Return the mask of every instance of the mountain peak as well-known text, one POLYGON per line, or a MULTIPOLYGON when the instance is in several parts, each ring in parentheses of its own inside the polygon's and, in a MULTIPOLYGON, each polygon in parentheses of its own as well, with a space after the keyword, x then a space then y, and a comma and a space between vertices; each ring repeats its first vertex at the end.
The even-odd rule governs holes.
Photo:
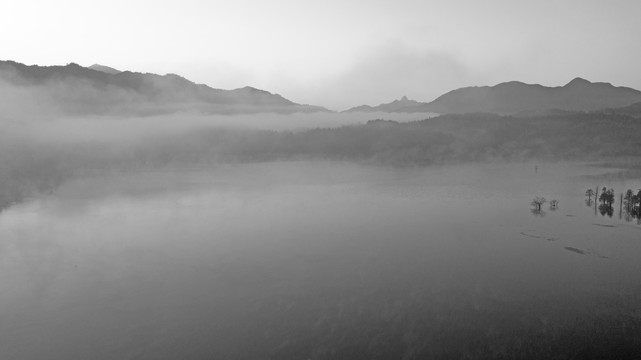
POLYGON ((408 97, 407 96, 403 96, 403 97, 397 100, 395 100, 391 103, 389 104, 395 104, 404 105, 415 104, 416 102, 416 101, 408 99, 408 97))
POLYGON ((245 86, 243 87, 235 90, 240 90, 254 92, 264 91, 251 86, 245 86))
POLYGON ((110 67, 98 64, 94 64, 88 67, 88 68, 93 70, 98 71, 105 73, 114 75, 122 72, 118 70, 110 67))
POLYGON ((386 103, 375 106, 362 105, 346 110, 346 112, 378 112, 376 111, 385 112, 414 112, 414 109, 422 105, 426 105, 424 103, 409 99, 407 96, 403 96, 401 99, 395 100, 389 103, 386 103))
POLYGON ((580 85, 587 85, 592 84, 591 82, 587 80, 580 77, 577 77, 575 78, 565 85, 565 87, 580 85))

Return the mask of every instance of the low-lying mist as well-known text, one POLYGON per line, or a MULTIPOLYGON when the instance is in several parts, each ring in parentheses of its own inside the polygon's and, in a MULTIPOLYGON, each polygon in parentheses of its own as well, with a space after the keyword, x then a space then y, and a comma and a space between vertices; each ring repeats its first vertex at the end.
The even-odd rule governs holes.
POLYGON ((167 167, 197 166, 224 161, 260 161, 274 159, 265 150, 273 151, 273 142, 279 142, 279 137, 315 128, 332 128, 362 124, 378 117, 404 122, 425 119, 431 114, 322 113, 216 115, 196 113, 182 113, 148 116, 63 116, 54 103, 47 101, 47 95, 13 86, 2 88, 4 95, 0 100, 3 111, 0 115, 0 209, 18 201, 35 192, 49 191, 57 187, 67 178, 81 174, 110 171, 127 171, 167 167))
POLYGON ((492 161, 594 161, 604 159, 637 157, 641 150, 638 140, 641 126, 636 119, 614 114, 590 113, 572 113, 534 117, 512 117, 487 114, 449 115, 426 119, 427 114, 321 113, 283 115, 273 114, 209 115, 180 113, 171 115, 136 117, 99 116, 85 117, 41 117, 3 118, 0 125, 0 204, 5 207, 35 192, 49 191, 56 188, 66 179, 88 173, 210 166, 221 163, 323 159, 400 166, 418 166, 492 161), (373 120, 379 117, 395 120, 373 120))
POLYGON ((278 114, 270 113, 225 115, 216 114, 182 113, 148 116, 115 116, 39 117, 3 118, 0 123, 0 130, 14 135, 52 141, 74 142, 92 140, 105 140, 110 141, 164 135, 176 135, 196 131, 226 128, 231 129, 285 131, 299 131, 320 128, 335 128, 343 126, 364 124, 371 120, 381 119, 394 121, 403 123, 422 120, 435 116, 428 113, 400 113, 396 114, 382 113, 339 113, 318 112, 314 113, 278 114))

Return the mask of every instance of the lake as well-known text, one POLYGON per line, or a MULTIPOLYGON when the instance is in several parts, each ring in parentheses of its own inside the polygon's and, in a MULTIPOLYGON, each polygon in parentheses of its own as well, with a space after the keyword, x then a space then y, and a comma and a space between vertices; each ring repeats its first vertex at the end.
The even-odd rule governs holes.
POLYGON ((0 359, 269 359, 559 358, 593 358, 638 356, 641 346, 637 333, 641 328, 641 225, 619 216, 619 192, 641 187, 641 179, 600 175, 614 170, 577 164, 519 164, 496 164, 403 168, 360 165, 343 162, 302 162, 220 165, 206 169, 148 172, 76 178, 50 194, 39 196, 0 213, 0 359), (613 217, 603 216, 585 203, 586 188, 613 187, 617 194, 613 217), (536 195, 559 200, 559 209, 533 214, 530 203, 536 195))

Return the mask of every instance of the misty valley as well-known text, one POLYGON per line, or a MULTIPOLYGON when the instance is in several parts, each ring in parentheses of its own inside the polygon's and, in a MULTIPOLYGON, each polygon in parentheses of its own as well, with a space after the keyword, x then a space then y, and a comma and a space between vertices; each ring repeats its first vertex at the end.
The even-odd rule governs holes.
POLYGON ((97 65, 86 68, 76 64, 42 67, 0 60, 0 326, 0 359, 637 359, 641 351, 641 91, 577 78, 557 88, 516 82, 453 90, 428 103, 404 98, 376 106, 361 105, 342 112, 293 102, 279 95, 251 87, 222 91, 177 76, 122 71, 97 65))

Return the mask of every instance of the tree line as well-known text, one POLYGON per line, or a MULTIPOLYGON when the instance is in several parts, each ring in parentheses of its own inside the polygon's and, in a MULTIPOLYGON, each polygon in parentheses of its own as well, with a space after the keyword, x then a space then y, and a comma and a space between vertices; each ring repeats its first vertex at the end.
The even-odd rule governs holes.
MULTIPOLYGON (((614 188, 602 187, 600 191, 598 186, 594 189, 587 189, 585 193, 587 206, 594 206, 596 211, 598 204, 598 209, 601 215, 607 215, 611 217, 614 212, 613 206, 616 197, 614 188)), ((631 188, 620 194, 620 213, 625 212, 626 219, 633 218, 641 219, 641 190, 640 188, 636 194, 631 188)))

